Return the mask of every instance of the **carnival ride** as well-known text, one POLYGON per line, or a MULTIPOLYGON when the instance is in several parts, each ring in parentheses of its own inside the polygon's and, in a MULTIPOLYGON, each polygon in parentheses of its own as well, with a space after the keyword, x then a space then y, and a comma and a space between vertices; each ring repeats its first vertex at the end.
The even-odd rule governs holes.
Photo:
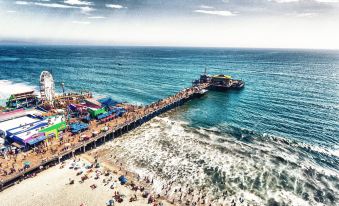
POLYGON ((43 71, 40 76, 40 88, 41 100, 43 104, 48 104, 53 105, 53 103, 55 95, 55 85, 53 77, 51 73, 47 71, 43 71))

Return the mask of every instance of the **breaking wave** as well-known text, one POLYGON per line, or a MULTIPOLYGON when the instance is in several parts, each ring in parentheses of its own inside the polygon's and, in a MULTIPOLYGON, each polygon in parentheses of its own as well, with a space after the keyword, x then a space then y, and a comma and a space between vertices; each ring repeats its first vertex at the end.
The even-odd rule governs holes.
POLYGON ((0 99, 5 99, 9 98, 11 94, 16 93, 24 92, 26 91, 33 90, 37 90, 36 87, 23 83, 16 83, 12 81, 6 80, 0 80, 0 99))
POLYGON ((210 128, 192 128, 188 122, 175 120, 170 117, 165 116, 157 118, 137 129, 105 145, 102 149, 106 151, 102 158, 107 159, 114 155, 126 164, 128 169, 143 176, 153 177, 155 183, 153 189, 161 194, 163 185, 167 185, 171 182, 174 182, 169 193, 170 198, 178 198, 178 194, 173 191, 181 187, 186 192, 188 187, 205 194, 213 205, 229 203, 233 201, 244 201, 244 203, 265 205, 338 205, 339 189, 339 160, 337 151, 309 145, 279 137, 272 136, 234 127, 226 128, 228 132, 222 131, 216 127, 210 128))

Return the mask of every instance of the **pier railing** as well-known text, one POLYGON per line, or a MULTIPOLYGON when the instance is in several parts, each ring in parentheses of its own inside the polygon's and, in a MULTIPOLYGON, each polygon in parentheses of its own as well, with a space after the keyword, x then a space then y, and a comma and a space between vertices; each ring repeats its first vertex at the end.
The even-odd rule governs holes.
POLYGON ((25 179, 26 176, 40 170, 41 167, 45 168, 46 166, 50 166, 59 163, 62 161, 73 157, 77 154, 83 153, 91 149, 96 148, 98 142, 103 143, 109 141, 122 135, 138 127, 152 119, 157 116, 177 107, 182 105, 186 102, 198 96, 200 90, 207 88, 208 85, 201 85, 198 87, 194 87, 188 88, 179 92, 174 95, 147 106, 149 109, 145 110, 145 114, 137 116, 135 119, 127 121, 107 131, 102 132, 88 140, 80 142, 65 150, 49 157, 43 160, 38 164, 31 167, 7 179, 0 183, 0 191, 1 191, 13 185, 18 181, 25 179))

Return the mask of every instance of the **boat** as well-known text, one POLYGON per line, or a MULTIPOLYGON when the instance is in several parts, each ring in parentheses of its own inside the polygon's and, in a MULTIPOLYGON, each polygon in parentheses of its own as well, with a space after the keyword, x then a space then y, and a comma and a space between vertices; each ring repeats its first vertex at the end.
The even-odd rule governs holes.
POLYGON ((198 90, 196 93, 195 91, 195 96, 199 98, 200 97, 205 96, 203 95, 207 94, 208 90, 206 89, 202 89, 198 90))

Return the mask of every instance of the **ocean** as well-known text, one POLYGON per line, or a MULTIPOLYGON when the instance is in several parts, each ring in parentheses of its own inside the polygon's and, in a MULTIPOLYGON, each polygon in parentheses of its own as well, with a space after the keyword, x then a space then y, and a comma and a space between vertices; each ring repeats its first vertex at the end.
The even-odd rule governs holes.
POLYGON ((47 70, 52 71, 56 84, 56 89, 61 92, 61 82, 65 83, 66 91, 90 90, 99 96, 110 96, 114 99, 141 105, 145 105, 170 95, 190 85, 206 69, 209 74, 227 74, 236 79, 243 79, 246 84, 243 90, 223 93, 210 91, 206 96, 192 101, 182 107, 156 118, 149 123, 110 144, 113 154, 124 160, 130 169, 139 173, 150 175, 156 180, 155 191, 168 181, 173 181, 179 186, 189 184, 206 192, 210 198, 216 201, 224 201, 238 200, 241 196, 248 203, 263 205, 335 205, 339 203, 339 51, 266 49, 138 47, 53 46, 17 46, 0 46, 0 99, 10 93, 11 89, 25 87, 38 88, 40 71, 47 70))

